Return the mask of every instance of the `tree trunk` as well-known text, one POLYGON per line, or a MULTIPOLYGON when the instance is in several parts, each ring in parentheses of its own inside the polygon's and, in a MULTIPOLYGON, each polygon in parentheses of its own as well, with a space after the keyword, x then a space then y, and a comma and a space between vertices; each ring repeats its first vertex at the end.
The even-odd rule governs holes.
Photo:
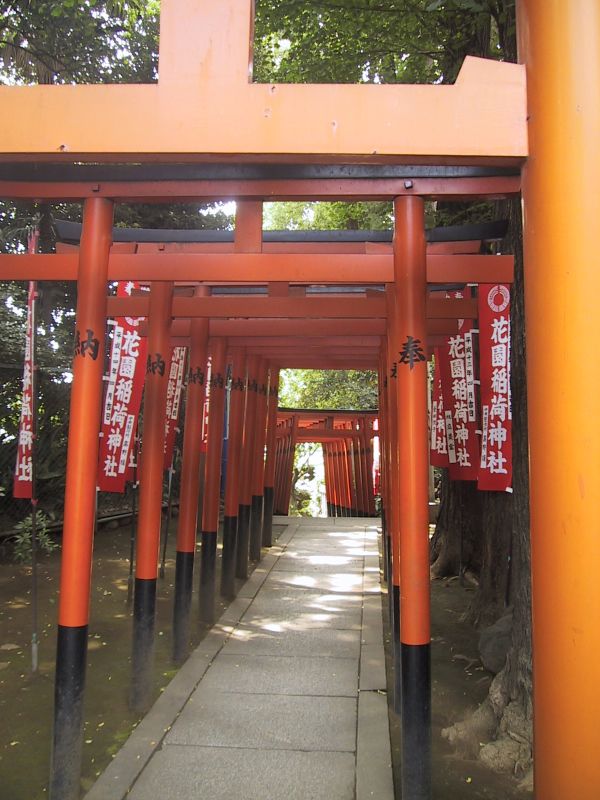
POLYGON ((493 679, 487 699, 469 719, 444 731, 443 735, 463 751, 471 749, 473 757, 478 757, 494 769, 525 775, 524 786, 531 786, 532 740, 531 600, 530 572, 529 503, 527 414, 524 313, 524 287, 521 216, 519 200, 509 202, 510 229, 506 250, 512 249, 515 255, 515 281, 513 287, 511 312, 513 437, 513 495, 491 495, 485 500, 484 527, 486 540, 481 585, 469 614, 473 621, 486 621, 501 613, 503 589, 513 606, 513 622, 511 644, 504 669, 493 679), (510 562, 497 562, 503 552, 510 556, 510 562))
POLYGON ((481 511, 481 496, 474 482, 458 481, 449 481, 448 471, 444 469, 442 475, 440 508, 434 535, 431 541, 431 577, 438 578, 458 575, 462 576, 469 571, 478 577, 481 567, 482 518, 481 511))

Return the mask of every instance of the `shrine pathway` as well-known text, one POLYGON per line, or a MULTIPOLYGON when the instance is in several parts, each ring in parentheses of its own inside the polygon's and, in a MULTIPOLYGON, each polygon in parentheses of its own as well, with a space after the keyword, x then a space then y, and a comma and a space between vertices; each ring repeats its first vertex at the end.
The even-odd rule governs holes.
POLYGON ((220 800, 393 800, 382 625, 377 527, 364 519, 314 519, 278 517, 274 522, 288 525, 212 630, 196 649, 87 795, 86 800, 149 800, 161 797, 220 800))

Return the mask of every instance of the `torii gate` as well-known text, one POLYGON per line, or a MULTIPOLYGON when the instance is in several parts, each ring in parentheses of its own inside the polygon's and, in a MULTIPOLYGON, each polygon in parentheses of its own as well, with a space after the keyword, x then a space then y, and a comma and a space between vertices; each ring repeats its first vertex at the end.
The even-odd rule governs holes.
MULTIPOLYGON (((78 263, 77 331, 101 331, 105 322, 112 204, 122 199, 204 197, 395 198, 396 234, 393 253, 397 324, 388 331, 395 348, 409 335, 425 338, 425 257, 422 197, 438 195, 451 173, 410 175, 410 165, 522 166, 525 225, 526 293, 531 499, 536 794, 540 800, 593 799, 600 785, 600 687, 596 674, 600 651, 600 594, 595 567, 600 556, 597 516, 600 480, 600 433, 592 422, 600 417, 600 396, 593 367, 600 325, 596 307, 600 278, 592 258, 600 209, 600 104, 600 7, 595 0, 519 0, 518 13, 521 66, 467 58, 455 86, 303 86, 257 85, 248 82, 252 0, 162 0, 159 85, 0 87, 4 118, 18 123, 0 129, 0 159, 15 162, 0 181, 0 195, 7 197, 85 199, 84 229, 78 263), (174 178, 173 160, 188 165, 232 161, 236 164, 335 165, 347 169, 322 182, 274 180, 269 184, 242 174, 185 182, 174 178), (164 165, 164 181, 142 167, 125 170, 125 180, 99 168, 96 178, 64 180, 69 162, 148 162, 164 165), (387 179, 385 165, 408 165, 406 177, 387 179), (371 185, 357 164, 381 169, 371 185), (23 162, 40 161, 32 177, 23 162)), ((86 590, 91 554, 94 478, 85 468, 97 446, 102 364, 80 354, 75 357, 70 429, 63 559, 72 578, 61 583, 53 798, 76 796, 89 594, 86 590)), ((426 717, 428 637, 423 550, 426 544, 425 369, 419 365, 403 374, 390 404, 398 403, 399 465, 412 480, 401 484, 402 613, 405 750, 404 799, 428 797, 426 725, 411 726, 410 720, 426 717)), ((1 257, 0 276, 10 278, 13 268, 1 257)))

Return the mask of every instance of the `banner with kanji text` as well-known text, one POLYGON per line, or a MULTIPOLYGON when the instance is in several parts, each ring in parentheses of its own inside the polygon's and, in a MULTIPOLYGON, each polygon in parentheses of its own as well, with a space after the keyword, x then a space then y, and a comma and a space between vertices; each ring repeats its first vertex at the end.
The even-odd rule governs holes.
POLYGON ((445 417, 440 364, 441 356, 439 347, 434 347, 434 372, 432 384, 431 412, 430 421, 430 464, 435 467, 448 467, 449 463, 446 433, 446 422, 445 417))
POLYGON ((24 365, 22 387, 22 396, 17 448, 17 456, 13 487, 13 498, 31 499, 33 483, 33 446, 35 425, 34 414, 33 390, 34 356, 33 350, 34 332, 33 328, 34 322, 33 313, 37 285, 33 282, 29 282, 26 329, 24 365))
MULTIPOLYGON (((130 464, 145 380, 147 343, 145 337, 141 337, 138 331, 140 318, 120 317, 114 320, 108 377, 103 409, 98 472, 98 487, 100 491, 123 493, 130 471, 130 464)), ((137 282, 118 282, 117 297, 131 296, 132 291, 139 288, 137 282)))
POLYGON ((167 396, 164 445, 164 470, 171 469, 173 459, 174 447, 178 423, 187 351, 186 347, 179 346, 172 349, 167 388, 167 396))
POLYGON ((479 284, 480 368, 482 423, 482 439, 478 488, 482 490, 511 491, 512 481, 512 420, 510 378, 510 287, 503 284, 479 284))
MULTIPOLYGON (((477 332, 472 320, 459 320, 457 334, 447 338, 443 346, 439 347, 440 364, 449 467, 449 477, 453 480, 477 480, 479 467, 479 443, 477 437, 477 408, 476 404, 473 337, 477 332)), ((463 292, 454 292, 453 297, 463 297, 463 292)))

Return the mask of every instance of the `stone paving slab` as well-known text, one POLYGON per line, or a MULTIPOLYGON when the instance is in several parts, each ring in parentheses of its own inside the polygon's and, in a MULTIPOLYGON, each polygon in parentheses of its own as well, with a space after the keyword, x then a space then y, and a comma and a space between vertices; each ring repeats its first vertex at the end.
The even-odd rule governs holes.
MULTIPOLYGON (((275 567, 268 577, 268 585, 280 587, 287 586, 323 591, 329 593, 346 594, 350 593, 363 594, 364 576, 362 572, 351 573, 321 572, 314 572, 308 575, 301 571, 295 572, 281 570, 275 567)), ((377 589, 379 592, 379 586, 377 582, 377 589)))
POLYGON ((263 626, 241 623, 234 631, 222 650, 224 654, 300 655, 317 657, 358 658, 360 653, 360 630, 334 630, 327 628, 315 628, 300 630, 287 629, 283 632, 281 624, 273 624, 272 629, 263 626))
POLYGON ((320 555, 296 557, 296 558, 284 554, 279 560, 277 564, 277 569, 281 570, 299 572, 308 574, 313 571, 329 572, 334 569, 337 572, 354 572, 361 575, 363 568, 363 559, 354 557, 352 558, 341 555, 320 555))
POLYGON ((354 752, 356 744, 355 737, 356 697, 329 697, 245 694, 223 695, 201 686, 191 697, 175 726, 165 739, 167 745, 177 744, 240 748, 354 752))
POLYGON ((244 621, 248 623, 266 625, 281 624, 284 630, 330 629, 335 630, 361 630, 361 614, 353 611, 339 612, 334 613, 330 611, 317 609, 301 611, 292 611, 289 605, 284 612, 286 616, 285 621, 281 623, 281 612, 279 616, 275 607, 268 608, 262 607, 250 609, 244 616, 244 621))
POLYGON ((271 694, 285 694, 323 696, 356 696, 357 688, 357 675, 356 666, 350 659, 330 658, 323 658, 227 654, 221 654, 205 675, 203 681, 203 688, 214 691, 271 694))
POLYGON ((355 756, 351 753, 325 753, 270 750, 252 750, 205 747, 170 746, 156 754, 128 796, 127 800, 156 800, 160 799, 211 800, 355 800, 355 756))

